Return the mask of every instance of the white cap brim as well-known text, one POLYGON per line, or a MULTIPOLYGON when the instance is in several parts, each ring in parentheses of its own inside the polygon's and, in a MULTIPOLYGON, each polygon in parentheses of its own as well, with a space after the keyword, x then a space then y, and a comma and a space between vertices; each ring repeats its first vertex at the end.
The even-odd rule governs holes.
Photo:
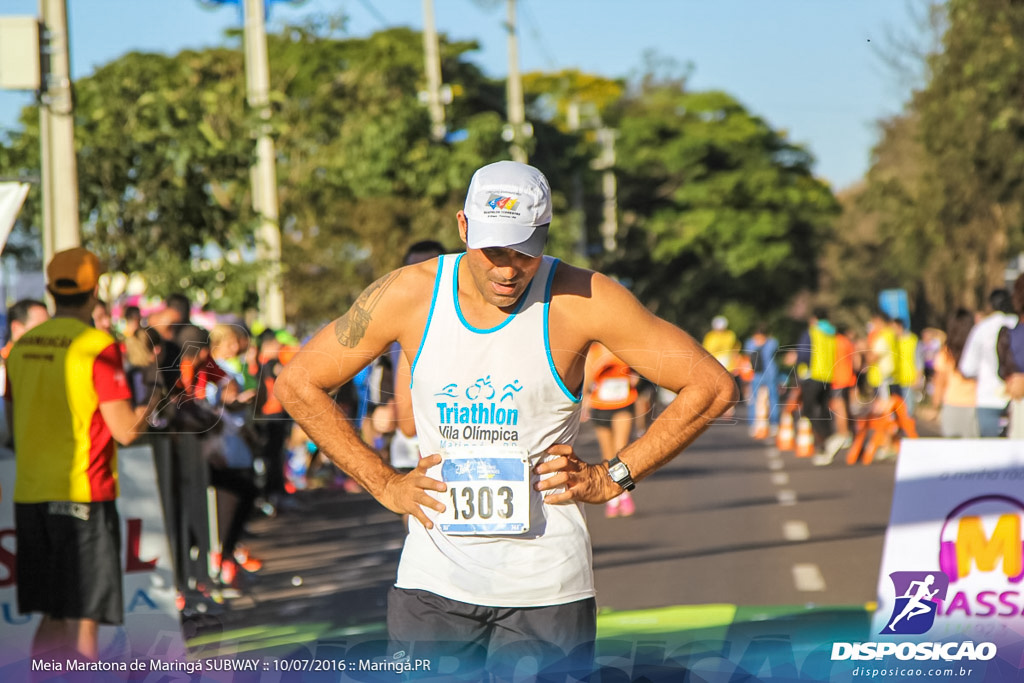
POLYGON ((546 244, 549 226, 545 225, 537 227, 498 224, 479 222, 468 222, 467 241, 467 246, 473 249, 496 248, 509 248, 534 258, 542 255, 546 244))

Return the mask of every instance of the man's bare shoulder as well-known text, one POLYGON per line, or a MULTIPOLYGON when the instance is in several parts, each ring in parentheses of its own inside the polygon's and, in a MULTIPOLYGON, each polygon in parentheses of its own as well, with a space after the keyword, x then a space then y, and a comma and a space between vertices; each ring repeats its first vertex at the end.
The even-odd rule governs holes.
POLYGON ((559 261, 552 285, 552 304, 559 306, 607 306, 622 298, 631 298, 627 290, 611 278, 599 272, 565 263, 559 261))
POLYGON ((361 342, 370 330, 371 323, 381 335, 388 336, 390 341, 401 332, 406 322, 421 317, 428 308, 432 296, 433 284, 437 270, 437 259, 400 268, 388 273, 372 283, 361 293, 347 313, 336 320, 333 327, 338 342, 344 347, 353 348, 361 342))

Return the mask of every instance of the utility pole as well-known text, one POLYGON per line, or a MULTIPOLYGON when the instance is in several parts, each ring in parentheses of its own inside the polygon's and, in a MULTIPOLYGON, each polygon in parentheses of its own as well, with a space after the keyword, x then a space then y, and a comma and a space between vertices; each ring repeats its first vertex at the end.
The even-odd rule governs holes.
POLYGON ((602 218, 600 229, 604 249, 608 252, 615 251, 617 244, 618 223, 617 218, 617 182, 613 168, 615 164, 615 141, 616 133, 614 129, 602 127, 597 129, 597 138, 602 147, 602 153, 593 163, 593 168, 602 172, 602 191, 603 195, 602 218))
POLYGON ((431 121, 431 136, 436 141, 443 140, 446 134, 445 115, 441 92, 441 68, 438 39, 435 22, 433 0, 423 0, 424 22, 424 29, 423 33, 427 86, 426 99, 431 121))
POLYGON ((66 0, 40 0, 41 29, 43 33, 42 67, 43 83, 40 94, 40 128, 43 208, 43 239, 44 263, 48 263, 54 253, 80 245, 80 236, 77 168, 74 144, 72 85, 70 75, 66 0))
POLYGON ((508 52, 507 109, 508 125, 503 133, 503 137, 510 143, 510 152, 513 160, 522 163, 527 163, 527 155, 525 149, 522 145, 522 141, 532 135, 532 127, 527 126, 525 120, 525 111, 518 53, 516 0, 507 0, 507 19, 506 23, 508 52))
POLYGON ((248 105, 259 113, 262 122, 257 133, 256 152, 257 160, 250 173, 254 208, 260 219, 257 240, 259 257, 268 264, 268 269, 261 277, 259 283, 260 312, 264 323, 271 328, 280 329, 285 326, 284 301, 281 286, 281 244, 276 176, 275 150, 269 129, 270 108, 269 103, 269 65, 265 25, 266 11, 264 0, 244 0, 244 48, 248 105))
MULTIPOLYGON (((571 199, 572 213, 576 217, 578 242, 577 243, 577 251, 582 263, 586 263, 589 258, 589 248, 587 236, 583 180, 580 170, 576 168, 573 173, 571 199)), ((567 128, 574 134, 578 133, 581 127, 580 103, 574 99, 568 103, 567 118, 567 128)))

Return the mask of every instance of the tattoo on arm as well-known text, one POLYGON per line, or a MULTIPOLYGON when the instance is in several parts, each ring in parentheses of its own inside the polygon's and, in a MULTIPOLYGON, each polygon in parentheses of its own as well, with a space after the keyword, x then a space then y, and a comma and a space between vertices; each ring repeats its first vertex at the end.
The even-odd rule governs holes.
POLYGON ((388 274, 374 282, 362 292, 350 310, 335 322, 334 330, 339 344, 348 348, 355 348, 363 338, 372 319, 374 309, 379 302, 387 288, 397 279, 398 275, 397 271, 388 274))

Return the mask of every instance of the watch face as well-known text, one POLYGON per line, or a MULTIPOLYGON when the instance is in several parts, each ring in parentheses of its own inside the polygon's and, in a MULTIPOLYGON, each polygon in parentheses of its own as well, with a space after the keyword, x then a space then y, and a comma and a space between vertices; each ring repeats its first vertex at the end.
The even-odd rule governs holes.
POLYGON ((613 466, 609 468, 609 473, 612 479, 617 481, 624 478, 628 476, 628 471, 625 465, 621 463, 618 463, 613 466))

